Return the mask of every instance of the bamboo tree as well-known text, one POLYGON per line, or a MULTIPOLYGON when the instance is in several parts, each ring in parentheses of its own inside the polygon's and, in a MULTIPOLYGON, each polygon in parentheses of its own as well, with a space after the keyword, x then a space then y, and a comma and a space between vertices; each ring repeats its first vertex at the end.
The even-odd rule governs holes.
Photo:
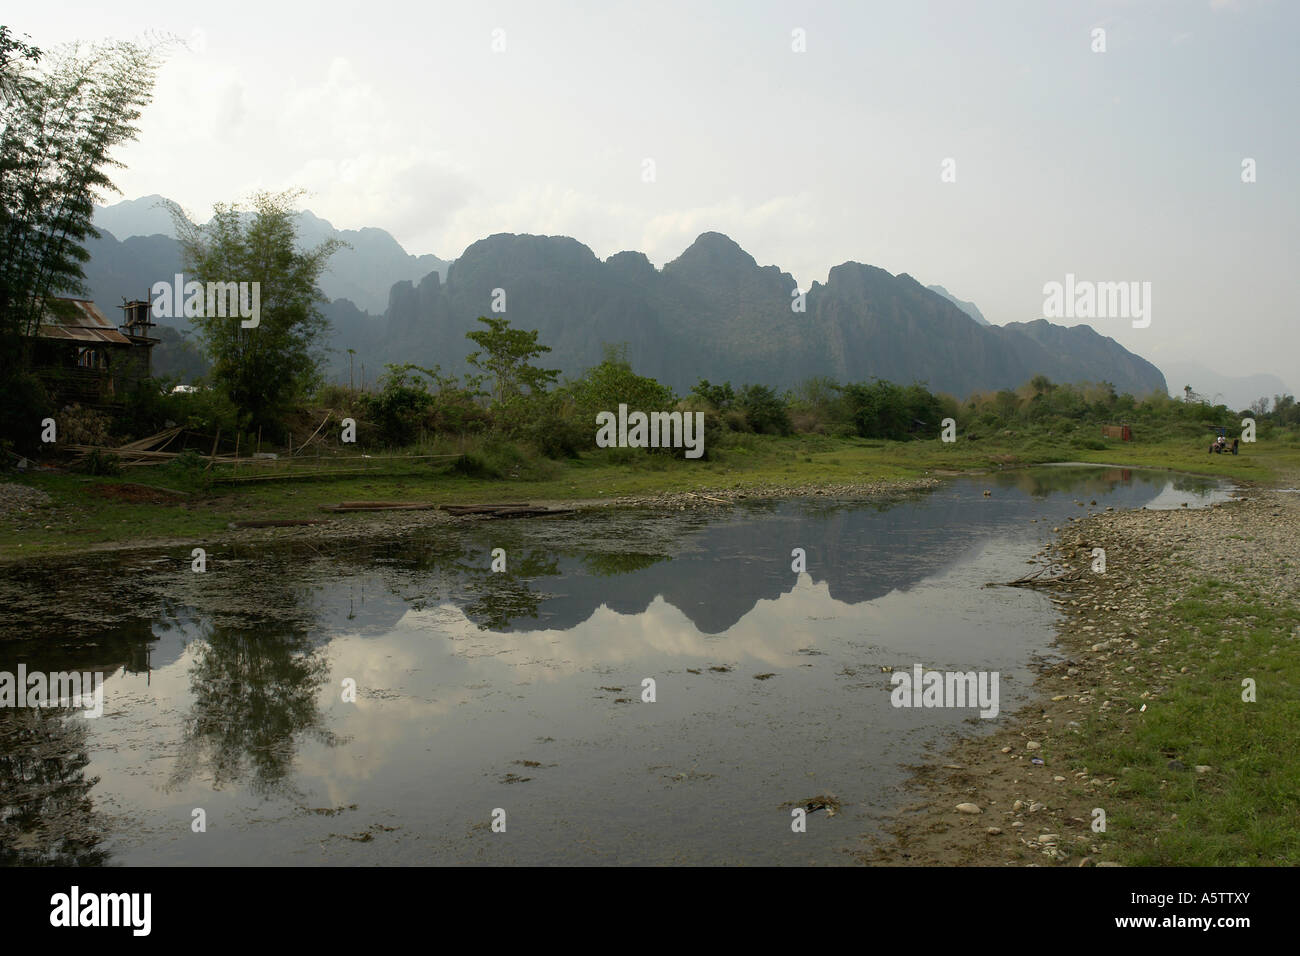
POLYGON ((126 42, 61 48, 48 58, 39 49, 13 38, 7 27, 0 27, 0 388, 10 399, 0 417, 0 441, 25 432, 38 393, 22 359, 51 297, 63 294, 86 295, 84 264, 90 257, 83 244, 99 235, 92 223, 95 202, 116 191, 108 171, 123 164, 112 155, 118 146, 137 138, 137 122, 152 96, 160 52, 169 42, 142 45, 126 42))

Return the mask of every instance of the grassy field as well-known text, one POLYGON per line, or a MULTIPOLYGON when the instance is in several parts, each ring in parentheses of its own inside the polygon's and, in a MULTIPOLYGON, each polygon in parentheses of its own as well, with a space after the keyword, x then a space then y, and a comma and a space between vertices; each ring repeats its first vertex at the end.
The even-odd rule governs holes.
MULTIPOLYGON (((1164 614, 1161 633, 1172 640, 1168 654, 1191 672, 1173 681, 1166 696, 1143 720, 1129 720, 1125 733, 1104 732, 1100 726, 1086 736, 1078 755, 1091 767, 1105 767, 1119 775, 1110 830, 1126 864, 1144 866, 1296 865, 1300 834, 1300 740, 1295 733, 1295 716, 1300 705, 1300 656, 1277 652, 1300 627, 1300 608, 1268 606, 1229 584, 1208 581, 1197 586, 1164 614), (1190 772, 1196 764, 1212 767, 1213 773, 1171 772, 1166 764, 1175 753, 1190 772), (1255 679, 1259 690, 1254 703, 1243 703, 1242 675, 1255 679), (1224 624, 1224 607, 1230 607, 1236 623, 1224 624)), ((1138 680, 1128 690, 1134 700, 1147 685, 1138 680)))
POLYGON ((708 460, 681 460, 631 449, 611 449, 561 461, 526 457, 512 449, 491 455, 497 477, 474 477, 456 472, 448 461, 369 459, 356 455, 332 460, 340 469, 364 468, 365 474, 314 476, 315 462, 271 468, 218 466, 211 474, 172 466, 130 467, 116 478, 51 472, 4 477, 46 491, 52 502, 29 513, 0 518, 0 561, 77 552, 90 545, 201 536, 225 531, 231 521, 321 517, 320 506, 347 500, 417 500, 439 504, 496 501, 585 501, 731 488, 774 492, 811 485, 910 479, 933 473, 969 472, 1053 461, 1085 461, 1182 470, 1255 482, 1269 482, 1279 468, 1300 466, 1300 446, 1246 446, 1242 455, 1207 455, 1203 447, 1180 441, 1146 444, 1116 442, 1098 450, 1035 441, 902 442, 810 436, 780 437, 743 435, 708 460), (259 474, 298 475, 288 480, 231 482, 259 474), (149 486, 183 491, 183 496, 149 492, 149 486))

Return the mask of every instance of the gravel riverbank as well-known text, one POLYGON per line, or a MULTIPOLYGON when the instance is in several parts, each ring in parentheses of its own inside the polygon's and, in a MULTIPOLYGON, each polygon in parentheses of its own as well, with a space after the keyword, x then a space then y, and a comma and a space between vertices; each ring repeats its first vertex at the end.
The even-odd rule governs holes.
MULTIPOLYGON (((344 541, 396 536, 454 522, 497 520, 480 516, 454 516, 439 510, 396 510, 343 514, 320 512, 307 519, 313 522, 279 527, 235 527, 233 522, 224 532, 201 539, 149 536, 146 531, 140 537, 88 545, 78 556, 98 553, 187 546, 277 542, 333 540, 344 541)), ((716 508, 747 499, 753 500, 826 497, 846 500, 880 498, 929 489, 941 484, 940 478, 922 476, 918 478, 866 481, 718 488, 583 500, 545 500, 522 495, 504 486, 494 501, 527 501, 531 504, 579 511, 605 508, 644 508, 673 511, 716 508)), ((0 484, 0 519, 8 507, 15 516, 30 514, 50 500, 45 493, 19 484, 0 484)), ((21 554, 0 556, 3 561, 23 561, 21 554)), ((268 513, 260 518, 275 519, 280 516, 268 513)))
MULTIPOLYGON (((1170 609, 1211 581, 1250 595, 1273 617, 1300 604, 1300 493, 1250 487, 1235 500, 1200 509, 1099 513, 1060 528, 1057 543, 1042 558, 1057 562, 1056 572, 1078 574, 1045 589, 1061 614, 1056 645, 1062 659, 1043 664, 1035 685, 1037 699, 986 733, 962 741, 915 772, 918 801, 898 814, 886 836, 862 853, 864 863, 894 865, 1113 865, 1114 847, 1092 832, 1093 808, 1106 807, 1113 818, 1126 799, 1116 775, 1126 768, 1083 765, 1075 756, 1083 750, 1071 736, 1130 734, 1177 682, 1198 680, 1195 660, 1178 650, 1188 638, 1171 641, 1167 624, 1170 609), (1105 573, 1092 571, 1094 548, 1105 549, 1105 573)), ((1216 774, 1212 766, 1186 766, 1165 754, 1137 754, 1168 774, 1216 774)), ((1226 603, 1218 621, 1229 635, 1259 625, 1254 617, 1234 617, 1234 603, 1226 603)), ((1296 635, 1279 632, 1263 655, 1278 653, 1296 635)), ((1266 669, 1263 660, 1242 661, 1242 674, 1266 669)))

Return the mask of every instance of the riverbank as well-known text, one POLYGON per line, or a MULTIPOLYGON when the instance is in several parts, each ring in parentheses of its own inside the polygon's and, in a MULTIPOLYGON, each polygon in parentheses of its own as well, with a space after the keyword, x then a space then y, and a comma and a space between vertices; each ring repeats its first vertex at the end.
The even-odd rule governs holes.
POLYGON ((896 816, 886 836, 861 852, 861 861, 881 865, 1291 865, 1300 864, 1300 739, 1294 734, 1300 687, 1300 494, 1280 489, 1297 487, 1300 473, 1291 469, 1275 488, 1250 487, 1239 500, 1196 510, 1099 513, 1066 527, 1048 557, 1083 573, 1046 591, 1059 611, 1057 660, 1044 662, 1035 686, 1037 699, 987 732, 960 742, 917 769, 912 785, 919 799, 896 816), (1093 548, 1105 549, 1105 573, 1092 572, 1093 548), (973 804, 980 812, 958 812, 957 804, 973 804))
POLYGON ((472 477, 425 465, 397 466, 356 459, 374 470, 368 474, 277 476, 275 480, 229 483, 229 469, 188 475, 165 467, 133 468, 119 477, 92 477, 66 472, 9 475, 0 480, 0 564, 134 548, 333 534, 377 535, 439 519, 436 512, 333 516, 321 507, 353 500, 419 501, 438 505, 510 501, 578 507, 633 505, 696 507, 741 496, 778 498, 820 494, 860 498, 927 487, 941 478, 1057 461, 1113 462, 1120 467, 1158 467, 1255 482, 1271 480, 1281 462, 1300 466, 1300 449, 1238 456, 1208 456, 1183 443, 1114 446, 1092 451, 1067 444, 967 442, 892 442, 805 436, 746 436, 747 444, 730 447, 715 460, 692 462, 657 456, 588 455, 565 461, 525 461, 504 478, 472 477), (324 521, 299 528, 232 529, 237 522, 324 521), (215 475, 228 483, 209 483, 215 475))

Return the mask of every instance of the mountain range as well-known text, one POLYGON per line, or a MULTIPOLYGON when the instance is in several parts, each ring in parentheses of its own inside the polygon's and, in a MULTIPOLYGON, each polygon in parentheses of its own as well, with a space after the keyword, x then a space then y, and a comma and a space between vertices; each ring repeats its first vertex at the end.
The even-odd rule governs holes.
POLYGON ((1242 410, 1250 407, 1251 403, 1261 398, 1272 400, 1275 396, 1294 393, 1294 389, 1277 376, 1265 373, 1241 376, 1230 376, 1195 362, 1167 362, 1164 367, 1171 395, 1177 398, 1184 398, 1184 386, 1190 384, 1196 393, 1213 404, 1223 403, 1236 410, 1242 410))
MULTIPOLYGON (((541 363, 574 377, 601 360, 603 344, 625 344, 632 367, 684 393, 701 378, 786 388, 818 375, 846 382, 878 377, 905 384, 915 381, 961 397, 976 391, 1017 387, 1039 373, 1059 382, 1104 381, 1139 396, 1167 389, 1158 368, 1083 324, 1068 328, 1041 320, 990 325, 973 304, 957 299, 940 286, 925 287, 911 277, 855 262, 844 262, 800 296, 793 276, 773 265, 761 266, 727 235, 702 233, 681 255, 657 270, 643 253, 624 250, 602 261, 585 245, 570 237, 499 234, 474 242, 455 262, 410 255, 383 229, 339 230, 306 211, 299 214, 300 241, 307 246, 333 235, 353 245, 335 254, 321 282, 331 326, 327 379, 347 382, 351 348, 355 380, 373 382, 385 363, 409 362, 459 373, 473 345, 465 337, 478 316, 504 315, 514 327, 539 330, 538 341, 552 348, 541 363)), ((181 271, 181 252, 158 196, 96 209, 101 238, 88 244, 87 280, 94 299, 108 312, 125 297, 142 297, 153 282, 181 271)), ((171 368, 168 348, 155 351, 161 373, 171 368)))
MULTIPOLYGON (((119 305, 122 298, 142 298, 154 280, 168 278, 181 270, 175 228, 162 196, 152 195, 95 208, 93 220, 97 229, 110 235, 87 246, 92 258, 86 273, 100 307, 119 305)), ((414 256, 406 252, 392 235, 381 229, 340 230, 306 210, 296 214, 297 236, 302 247, 313 247, 330 237, 348 243, 331 257, 328 271, 321 277, 321 289, 329 299, 347 298, 364 309, 378 314, 385 308, 392 285, 401 280, 419 279, 433 271, 445 278, 449 263, 433 255, 414 256)))
POLYGON ((642 252, 622 251, 602 261, 573 238, 499 234, 475 242, 450 266, 445 283, 436 275, 394 285, 385 313, 374 317, 342 300, 325 310, 333 322, 336 347, 356 349, 356 359, 374 370, 380 362, 411 361, 457 371, 473 346, 464 336, 499 303, 514 327, 539 330, 539 341, 552 347, 544 363, 573 376, 601 360, 603 343, 624 343, 634 369, 684 392, 701 378, 786 388, 817 375, 845 382, 881 378, 902 383, 919 382, 962 397, 975 391, 1016 387, 1041 373, 1058 382, 1107 381, 1138 396, 1165 390, 1164 377, 1155 366, 1084 325, 1067 328, 1042 321, 983 326, 957 305, 909 277, 852 261, 831 268, 826 284, 815 282, 799 303, 794 277, 775 266, 762 267, 729 237, 707 231, 677 258, 657 270, 642 252), (494 302, 494 289, 504 292, 504 303, 494 302))

